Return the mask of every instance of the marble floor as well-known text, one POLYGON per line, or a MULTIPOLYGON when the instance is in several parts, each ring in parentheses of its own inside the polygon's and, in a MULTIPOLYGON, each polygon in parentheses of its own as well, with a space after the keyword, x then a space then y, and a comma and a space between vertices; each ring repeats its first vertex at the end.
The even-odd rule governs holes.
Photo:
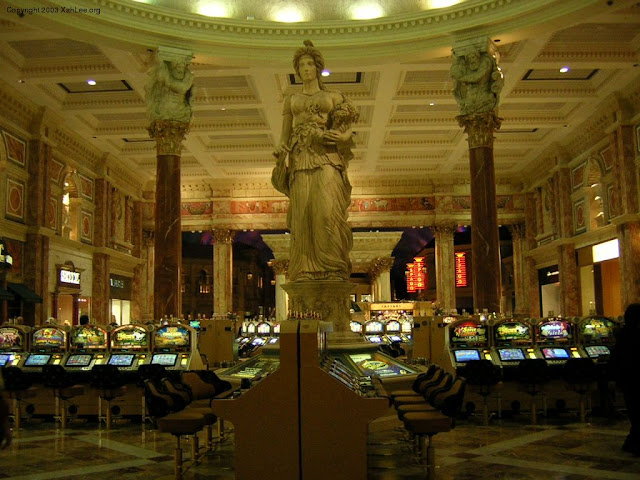
MULTIPOLYGON (((460 420, 453 431, 435 436, 437 468, 437 478, 441 480, 501 479, 516 480, 564 480, 601 479, 640 480, 640 459, 619 449, 628 430, 628 422, 622 417, 614 419, 590 418, 588 423, 581 424, 574 418, 542 419, 541 425, 531 426, 526 416, 493 420, 486 428, 476 416, 460 420)), ((172 436, 155 431, 149 426, 120 421, 109 431, 95 422, 75 420, 63 432, 52 422, 31 420, 24 423, 20 431, 14 432, 14 441, 8 449, 0 452, 0 479, 16 480, 81 479, 105 480, 148 479, 173 479, 173 452, 175 441, 172 436)), ((400 423, 390 414, 371 423, 368 450, 368 478, 380 480, 425 479, 425 472, 415 461, 403 436, 400 423)), ((203 456, 201 464, 186 467, 184 479, 234 479, 233 428, 228 424, 226 439, 217 443, 215 449, 203 456)), ((264 479, 270 479, 266 465, 264 479)))

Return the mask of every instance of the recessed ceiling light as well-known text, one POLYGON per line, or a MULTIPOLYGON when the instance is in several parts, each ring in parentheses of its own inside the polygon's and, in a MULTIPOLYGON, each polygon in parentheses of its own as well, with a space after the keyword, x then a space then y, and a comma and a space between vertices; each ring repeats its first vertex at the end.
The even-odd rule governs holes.
POLYGON ((326 77, 330 76, 331 72, 330 71, 325 69, 321 72, 321 76, 326 77))
POLYGON ((226 109, 227 108, 223 107, 222 106, 221 111, 226 111, 226 109))
POLYGON ((88 85, 92 86, 96 85, 97 82, 93 79, 88 79, 87 82, 88 85))
POLYGON ((24 84, 25 82, 25 80, 21 79, 20 80, 19 78, 18 83, 24 84))
POLYGON ((566 73, 570 71, 570 67, 566 66, 562 66, 564 67, 561 67, 559 71, 562 73, 566 73))
POLYGON ((429 104, 430 106, 434 106, 435 104, 435 102, 430 102, 429 104))
POLYGON ((357 4, 352 6, 350 9, 351 18, 355 20, 362 20, 373 19, 381 17, 384 15, 384 11, 380 5, 375 1, 362 1, 357 4))

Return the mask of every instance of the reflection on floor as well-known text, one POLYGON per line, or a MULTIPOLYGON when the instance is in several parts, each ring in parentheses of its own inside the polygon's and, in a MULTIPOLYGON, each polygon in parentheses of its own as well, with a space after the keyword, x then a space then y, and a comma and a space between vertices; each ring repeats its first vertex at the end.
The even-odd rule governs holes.
MULTIPOLYGON (((551 419, 545 424, 537 426, 528 425, 528 418, 493 420, 490 426, 484 428, 476 417, 460 421, 453 432, 439 434, 435 438, 438 479, 443 480, 499 479, 518 480, 562 480, 603 479, 640 480, 640 459, 619 449, 629 428, 628 421, 593 418, 591 423, 581 424, 574 419, 551 419)), ((173 452, 175 441, 171 435, 159 433, 146 426, 121 422, 109 432, 92 422, 73 421, 66 431, 59 430, 54 423, 30 420, 16 433, 12 447, 0 452, 0 478, 15 480, 57 479, 173 479, 173 452)), ((415 463, 403 436, 400 423, 391 415, 371 423, 369 441, 369 479, 384 480, 424 478, 424 470, 415 463)), ((231 425, 226 424, 230 430, 225 441, 218 443, 216 449, 204 456, 201 464, 187 468, 184 479, 234 479, 233 433, 231 425)), ((264 479, 274 479, 272 467, 265 465, 264 479)))

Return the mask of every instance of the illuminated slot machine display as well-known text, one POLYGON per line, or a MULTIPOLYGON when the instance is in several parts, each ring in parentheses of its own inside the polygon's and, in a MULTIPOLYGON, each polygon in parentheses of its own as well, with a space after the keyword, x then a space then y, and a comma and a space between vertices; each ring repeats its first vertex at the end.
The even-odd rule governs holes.
POLYGON ((489 348, 489 338, 486 324, 480 321, 473 319, 464 319, 450 323, 446 329, 446 334, 445 341, 449 350, 451 363, 454 368, 464 367, 468 361, 484 359, 493 360, 489 348))
POLYGON ((401 335, 405 342, 412 342, 412 336, 413 320, 406 317, 402 317, 400 321, 401 329, 401 335))
POLYGON ((105 364, 108 356, 108 332, 100 326, 96 325, 78 325, 71 327, 69 334, 69 353, 64 357, 63 366, 69 370, 89 370, 95 365, 105 364))
POLYGON ((350 323, 350 329, 353 333, 362 334, 363 332, 363 325, 362 323, 357 321, 351 320, 350 323))
POLYGON ((358 377, 370 377, 375 376, 383 378, 388 377, 398 377, 419 374, 419 370, 379 351, 365 350, 359 351, 355 350, 346 352, 334 351, 330 351, 330 356, 343 364, 347 369, 358 377))
POLYGON ((280 327, 280 323, 273 323, 272 332, 272 337, 268 340, 267 344, 270 345, 274 345, 278 343, 279 341, 280 327))
POLYGON ((67 350, 67 331, 61 327, 53 326, 47 326, 43 327, 37 327, 32 331, 31 338, 30 352, 21 367, 27 371, 41 371, 43 366, 51 364, 54 365, 61 365, 67 350))
POLYGON ((236 365, 227 369, 217 372, 218 376, 223 379, 236 384, 243 379, 248 379, 252 381, 257 381, 274 372, 279 368, 280 360, 279 351, 275 350, 265 350, 260 354, 247 360, 242 361, 236 365))
POLYGON ((403 339, 401 335, 401 325, 399 321, 394 319, 395 320, 389 320, 386 324, 385 329, 386 337, 389 343, 402 343, 403 339))
POLYGON ((262 343, 258 343, 252 344, 256 347, 262 346, 268 343, 271 338, 273 332, 272 325, 268 322, 264 321, 260 322, 256 325, 256 332, 257 338, 262 339, 262 343))
POLYGON ((153 337, 153 352, 150 364, 161 365, 170 370, 177 370, 202 369, 203 367, 197 347, 196 337, 196 333, 194 329, 187 325, 179 324, 171 324, 160 327, 152 333, 153 337))
POLYGON ((28 334, 30 327, 19 325, 8 325, 6 324, 0 327, 0 367, 11 366, 21 366, 27 356, 28 348, 28 334))
POLYGON ((583 319, 578 323, 579 338, 580 346, 584 356, 591 358, 600 362, 606 362, 611 354, 611 348, 615 342, 614 332, 617 325, 612 319, 600 316, 591 316, 583 319))
POLYGON ((365 323, 365 337, 369 342, 379 344, 387 342, 384 336, 384 325, 382 321, 378 320, 371 320, 365 323))
POLYGON ((137 370, 140 365, 146 364, 150 363, 151 357, 150 353, 151 341, 151 333, 146 326, 131 324, 114 328, 110 333, 110 350, 111 354, 108 361, 108 365, 115 365, 119 370, 132 371, 137 370))
POLYGON ((528 323, 512 319, 508 319, 495 324, 493 327, 493 357, 494 363, 504 368, 517 367, 521 360, 528 358, 537 358, 533 345, 533 327, 528 323))
POLYGON ((538 357, 544 358, 549 365, 563 365, 570 358, 580 358, 581 356, 576 344, 572 323, 566 319, 558 317, 548 317, 540 321, 536 326, 536 332, 535 341, 537 350, 539 353, 538 357))

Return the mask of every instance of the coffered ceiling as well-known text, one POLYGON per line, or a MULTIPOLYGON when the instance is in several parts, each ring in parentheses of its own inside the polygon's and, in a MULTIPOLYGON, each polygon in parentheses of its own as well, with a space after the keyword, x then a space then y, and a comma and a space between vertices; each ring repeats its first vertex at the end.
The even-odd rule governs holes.
POLYGON ((370 20, 348 20, 350 2, 293 2, 313 13, 312 20, 295 23, 272 22, 267 13, 283 2, 250 2, 265 7, 249 13, 247 3, 239 2, 233 18, 206 17, 193 12, 197 2, 135 2, 127 0, 85 0, 28 2, 37 12, 22 11, 25 2, 0 1, 0 68, 2 80, 37 104, 48 107, 59 116, 60 122, 95 148, 122 161, 143 184, 153 185, 155 170, 155 147, 146 130, 144 88, 155 49, 161 44, 193 51, 195 110, 182 158, 183 184, 194 184, 251 180, 268 181, 274 161, 271 153, 280 136, 282 103, 285 95, 299 88, 291 64, 292 53, 309 37, 323 53, 331 75, 324 80, 328 87, 346 93, 362 111, 359 123, 354 127, 356 147, 349 173, 355 185, 372 178, 425 179, 433 182, 468 180, 467 141, 455 119, 458 111, 449 74, 452 44, 472 37, 487 36, 497 45, 505 81, 499 114, 504 120, 495 142, 496 175, 499 182, 521 184, 530 176, 548 149, 569 144, 600 111, 603 102, 615 92, 639 87, 640 5, 637 1, 555 0, 471 0, 440 9, 428 9, 428 1, 376 2, 379 7, 396 4, 396 10, 370 20), (563 66, 571 67, 567 74, 558 71, 563 66))

